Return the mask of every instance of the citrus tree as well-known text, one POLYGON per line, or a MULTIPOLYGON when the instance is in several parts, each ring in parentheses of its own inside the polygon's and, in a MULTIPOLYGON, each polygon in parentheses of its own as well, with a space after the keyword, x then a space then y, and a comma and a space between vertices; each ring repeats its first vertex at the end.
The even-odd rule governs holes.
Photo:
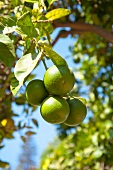
MULTIPOLYGON (((77 98, 77 96, 84 96, 87 100, 87 105, 91 114, 91 117, 87 124, 79 126, 77 132, 72 136, 73 140, 76 135, 81 137, 77 141, 81 140, 77 143, 78 153, 80 149, 82 156, 85 148, 88 148, 88 142, 86 141, 87 145, 83 145, 84 138, 82 136, 91 136, 85 140, 89 139, 96 145, 95 150, 92 143, 93 152, 97 151, 97 159, 99 159, 99 166, 109 168, 113 165, 111 159, 112 155, 112 139, 113 135, 112 126, 112 108, 113 96, 112 92, 113 88, 112 83, 113 64, 112 63, 112 53, 113 49, 112 45, 113 41, 112 28, 112 21, 113 15, 112 10, 113 0, 102 1, 104 0, 97 1, 59 0, 16 0, 12 1, 8 0, 2 0, 0 3, 0 79, 0 148, 3 147, 2 143, 5 138, 9 139, 13 138, 13 132, 23 129, 27 129, 25 135, 21 136, 22 140, 25 141, 27 136, 34 134, 34 131, 31 131, 31 127, 25 122, 19 121, 17 126, 12 117, 20 115, 18 113, 14 113, 12 106, 13 103, 23 106, 23 113, 28 116, 36 110, 39 104, 41 104, 41 115, 47 120, 52 113, 60 113, 64 115, 60 125, 57 125, 60 138, 63 138, 67 136, 71 130, 76 128, 65 125, 66 120, 70 114, 71 100, 80 100, 76 103, 82 103, 84 110, 82 113, 82 122, 86 115, 86 108, 84 100, 81 98, 77 98), (59 38, 65 38, 69 35, 75 39, 75 44, 70 47, 75 65, 75 78, 68 67, 67 63, 62 57, 52 50, 52 46, 57 42, 59 38), (31 72, 39 65, 42 60, 46 69, 47 70, 44 77, 44 81, 37 80, 38 84, 34 83, 35 75, 31 72), (59 71, 50 71, 55 69, 47 68, 46 62, 49 58, 58 70, 59 71), (53 41, 51 38, 51 33, 59 27, 61 28, 57 36, 53 41), (57 108, 59 110, 54 110, 53 104, 49 106, 51 99, 54 104, 58 103, 57 108), (35 89, 40 89, 38 93, 40 97, 37 100, 37 93, 35 93, 35 89), (50 112, 46 113, 47 108, 49 108, 50 112), (104 163, 107 159, 111 161, 104 163), (106 129, 106 133, 103 133, 104 129, 106 129), (69 78, 65 78, 67 74, 69 78), (73 87, 75 82, 75 89, 73 87), (55 95, 59 95, 56 98, 55 95)), ((90 160, 91 166, 86 166, 87 162, 82 165, 80 161, 81 156, 78 156, 79 161, 79 165, 76 169, 90 168, 91 169, 96 161, 95 156, 90 160)), ((0 166, 4 167, 9 164, 0 160, 0 166)), ((38 127, 38 122, 31 117, 31 121, 38 127)), ((51 160, 48 160, 49 163, 43 163, 48 170, 51 160)), ((76 146, 75 140, 72 144, 76 146)), ((68 141, 69 136, 64 140, 68 141)), ((71 166, 73 163, 70 158, 71 166)), ((73 116, 75 120, 76 120, 75 114, 73 116)), ((71 153, 75 153, 74 149, 71 153)), ((53 158, 57 160, 57 156, 53 158)), ((77 160, 76 156, 73 160, 77 160)), ((51 121, 55 123, 53 119, 51 121)), ((65 161, 61 161, 62 164, 65 161)))
MULTIPOLYGON (((40 169, 47 169, 54 170, 52 169, 81 170, 102 170, 113 169, 113 163, 112 159, 113 155, 113 108, 112 104, 113 100, 113 61, 112 57, 113 49, 112 41, 110 40, 112 37, 112 15, 111 10, 112 1, 81 1, 78 11, 73 3, 69 3, 73 12, 71 16, 72 22, 60 23, 60 26, 64 24, 69 25, 75 29, 69 31, 72 36, 76 34, 76 39, 75 44, 70 47, 75 65, 76 87, 72 93, 78 94, 86 97, 87 99, 88 114, 87 119, 84 123, 75 128, 71 128, 62 124, 57 126, 60 138, 54 141, 47 149, 43 155, 42 158, 40 169), (108 32, 111 33, 107 36, 108 32), (76 12, 73 11, 76 9, 76 12), (110 38, 108 41, 108 37, 110 38)), ((59 39, 60 32, 56 41, 59 39)))
MULTIPOLYGON (((28 117, 32 118, 28 119, 38 127, 38 123, 32 116, 33 111, 35 111, 40 104, 41 106, 40 112, 44 120, 50 123, 57 124, 63 123, 69 115, 70 107, 67 99, 71 97, 69 94, 73 87, 75 82, 75 78, 73 73, 69 68, 67 62, 58 54, 52 50, 52 40, 50 36, 54 29, 53 21, 64 18, 72 12, 68 8, 66 9, 62 7, 55 8, 53 4, 54 4, 55 0, 52 0, 45 2, 41 0, 36 1, 32 0, 23 0, 7 1, 3 0, 5 1, 0 1, 0 65, 0 102, 1 100, 0 107, 0 150, 5 146, 1 144, 5 138, 10 139, 14 138, 13 133, 14 132, 22 129, 26 129, 25 135, 20 136, 25 143, 27 135, 28 136, 35 134, 35 132, 31 130, 30 122, 25 120, 20 121, 16 124, 13 118, 15 116, 19 116, 19 113, 14 113, 12 106, 14 104, 19 105, 23 105, 23 114, 28 117), (36 68, 42 61, 46 70, 43 80, 35 79, 35 75, 31 72, 36 68), (53 63, 53 67, 47 69, 46 60, 50 59, 53 63)), ((8 166, 8 163, 0 160, 0 166, 4 168, 8 166)))

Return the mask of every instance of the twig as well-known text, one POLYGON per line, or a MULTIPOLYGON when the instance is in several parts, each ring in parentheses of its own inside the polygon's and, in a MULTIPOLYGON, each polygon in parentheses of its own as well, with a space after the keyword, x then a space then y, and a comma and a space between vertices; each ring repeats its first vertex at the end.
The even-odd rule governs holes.
POLYGON ((48 23, 48 22, 52 23, 54 21, 52 20, 34 20, 33 23, 48 23))

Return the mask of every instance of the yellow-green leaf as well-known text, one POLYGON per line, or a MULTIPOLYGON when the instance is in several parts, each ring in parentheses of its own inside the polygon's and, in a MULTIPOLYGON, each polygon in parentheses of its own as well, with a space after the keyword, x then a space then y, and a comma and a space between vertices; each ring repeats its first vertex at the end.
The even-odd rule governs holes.
POLYGON ((52 10, 46 14, 46 18, 53 21, 54 20, 58 19, 65 16, 70 14, 71 12, 69 9, 59 8, 52 10))

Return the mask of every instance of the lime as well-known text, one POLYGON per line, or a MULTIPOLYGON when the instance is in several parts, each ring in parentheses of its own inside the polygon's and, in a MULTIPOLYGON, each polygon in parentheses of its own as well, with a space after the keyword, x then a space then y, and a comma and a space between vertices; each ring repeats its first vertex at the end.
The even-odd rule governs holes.
POLYGON ((43 101, 43 102, 40 109, 42 117, 43 117, 43 119, 49 123, 55 124, 59 124, 64 122, 67 118, 69 114, 70 109, 68 104, 66 100, 65 99, 58 96, 51 96, 47 98, 43 101))
POLYGON ((44 85, 44 82, 42 80, 36 79, 31 81, 30 81, 28 85, 27 84, 26 93, 26 98, 29 104, 30 103, 32 105, 40 105, 44 99, 48 96, 48 93, 44 85))
POLYGON ((73 88, 75 80, 74 75, 68 67, 63 65, 59 66, 53 65, 53 66, 49 68, 46 72, 44 76, 44 82, 45 86, 49 93, 55 95, 64 96, 73 88))
POLYGON ((70 107, 70 112, 68 117, 64 123, 65 124, 69 126, 77 126, 79 124, 85 119, 87 112, 86 106, 82 103, 83 102, 76 98, 71 98, 67 100, 68 103, 70 107))

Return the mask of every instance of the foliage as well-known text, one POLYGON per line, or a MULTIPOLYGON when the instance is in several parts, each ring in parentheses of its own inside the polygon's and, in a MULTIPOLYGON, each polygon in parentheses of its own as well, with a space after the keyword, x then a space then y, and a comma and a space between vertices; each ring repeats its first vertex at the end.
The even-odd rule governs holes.
POLYGON ((49 145, 45 153, 42 157, 41 166, 40 170, 41 169, 47 170, 48 169, 52 170, 54 169, 58 169, 64 170, 62 169, 70 170, 68 169, 75 170, 83 170, 87 169, 98 170, 103 168, 112 170, 113 168, 113 164, 112 160, 113 152, 112 154, 113 144, 112 129, 112 121, 108 120, 96 122, 94 119, 90 119, 90 121, 86 124, 81 124, 81 126, 77 127, 75 133, 71 133, 65 138, 61 141, 58 140, 58 142, 54 141, 53 145, 49 145), (107 129, 106 130, 103 134, 103 129, 107 129))
MULTIPOLYGON (((70 10, 68 9, 61 8, 49 10, 54 0, 48 2, 47 8, 44 1, 26 1, 20 0, 8 1, 2 0, 4 1, 0 1, 0 60, 0 150, 4 147, 2 143, 5 138, 10 139, 14 138, 13 132, 20 130, 25 129, 25 135, 20 136, 25 143, 27 137, 36 133, 32 130, 32 126, 29 125, 29 121, 38 127, 38 121, 31 117, 33 112, 38 108, 27 103, 25 96, 26 85, 29 83, 27 82, 31 80, 37 75, 33 75, 31 72, 39 65, 40 61, 45 61, 46 57, 51 59, 55 65, 65 65, 66 61, 60 56, 52 50, 50 33, 51 34, 53 30, 52 21, 70 14, 70 10), (21 114, 15 113, 11 106, 15 104, 19 106, 23 106, 22 114, 24 114, 27 119, 21 120, 16 124, 14 120, 15 120, 14 116, 19 116, 21 119, 21 114), (48 53, 54 54, 54 57, 49 55, 48 53)), ((1 161, 0 166, 5 167, 9 163, 1 161)))
MULTIPOLYGON (((89 1, 65 0, 58 0, 60 1, 50 0, 45 1, 41 0, 37 1, 33 0, 26 0, 26 2, 22 0, 2 0, 0 3, 0 61, 0 148, 3 148, 2 142, 5 138, 10 139, 14 138, 13 133, 18 130, 25 129, 26 136, 22 135, 22 140, 25 141, 25 137, 34 134, 26 120, 11 124, 10 122, 14 119, 14 116, 22 116, 18 113, 13 113, 12 104, 15 104, 19 106, 23 106, 23 113, 27 118, 30 116, 32 122, 38 127, 38 122, 34 119, 32 119, 32 113, 38 108, 30 105, 26 102, 25 95, 25 87, 29 81, 36 76, 31 73, 39 65, 41 60, 44 61, 49 58, 57 65, 66 65, 65 60, 55 52, 52 50, 52 46, 57 42, 59 38, 65 38, 70 34, 75 40, 75 44, 70 47, 75 65, 74 69, 76 80, 75 88, 72 94, 82 96, 86 98, 88 102, 87 104, 89 116, 87 122, 78 127, 77 128, 75 134, 68 134, 76 128, 70 128, 63 124, 56 127, 58 128, 59 135, 62 140, 61 143, 59 142, 55 149, 50 148, 49 153, 50 157, 45 162, 45 157, 42 162, 42 166, 46 168, 52 165, 53 170, 54 166, 66 169, 97 169, 113 169, 112 155, 113 143, 113 126, 112 122, 113 116, 113 109, 112 105, 113 101, 113 68, 112 59, 113 47, 112 22, 113 14, 112 10, 113 2, 112 0, 89 1), (57 27, 61 27, 58 35, 55 40, 52 41, 50 35, 57 27), (8 128, 3 124, 1 124, 6 119, 8 123, 8 128), (68 26, 71 29, 67 29, 68 26)), ((0 161, 0 166, 7 164, 7 162, 0 161)))
MULTIPOLYGON (((70 47, 70 51, 72 52, 73 60, 75 64, 75 74, 76 80, 75 89, 72 93, 77 94, 86 98, 88 102, 87 104, 88 112, 87 120, 84 124, 80 125, 76 128, 69 128, 63 124, 58 126, 58 130, 61 141, 59 141, 56 145, 56 141, 51 145, 47 149, 42 158, 41 164, 41 168, 46 170, 47 169, 53 170, 54 169, 62 169, 81 170, 92 169, 90 170, 108 169, 112 170, 113 168, 112 154, 113 146, 113 105, 112 107, 113 99, 113 81, 112 77, 113 73, 113 64, 112 60, 113 46, 112 44, 96 34, 90 32, 90 28, 88 33, 78 31, 78 35, 75 36, 76 40, 74 45, 70 47), (70 133, 74 131, 74 133, 70 133)), ((107 30, 111 30, 112 26, 112 18, 110 17, 111 13, 111 7, 112 1, 82 1, 78 13, 73 12, 73 16, 71 19, 82 22, 84 21, 90 24, 95 24, 102 27, 107 30)), ((72 5, 72 9, 76 8, 73 2, 73 6, 71 2, 68 5, 72 5)))

